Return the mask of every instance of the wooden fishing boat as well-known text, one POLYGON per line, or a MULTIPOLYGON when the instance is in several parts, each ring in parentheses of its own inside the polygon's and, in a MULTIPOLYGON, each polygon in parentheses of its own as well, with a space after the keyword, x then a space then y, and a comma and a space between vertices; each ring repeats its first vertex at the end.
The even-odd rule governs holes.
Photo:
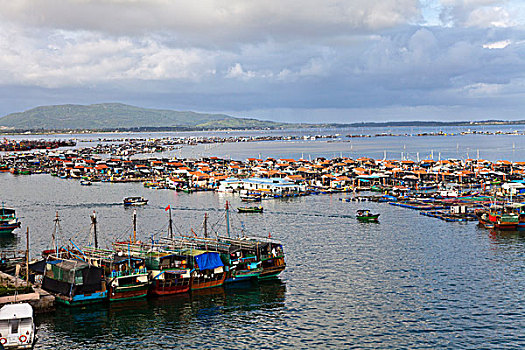
POLYGON ((264 240, 260 238, 256 238, 259 254, 259 258, 261 262, 261 266, 263 270, 259 276, 259 279, 266 279, 275 278, 285 269, 286 265, 284 258, 284 251, 281 243, 277 242, 270 239, 264 240))
POLYGON ((86 186, 90 186, 92 185, 91 181, 87 180, 81 180, 80 183, 81 185, 86 186))
POLYGON ((190 290, 191 276, 191 269, 189 269, 188 261, 188 257, 183 255, 164 252, 153 252, 148 254, 146 260, 146 267, 148 268, 149 272, 150 287, 149 292, 154 295, 168 295, 188 292, 190 290))
POLYGON ((493 229, 494 227, 494 222, 493 222, 489 220, 489 214, 488 210, 476 210, 475 213, 478 219, 479 225, 483 228, 489 229, 493 229))
POLYGON ((519 215, 516 213, 508 212, 503 209, 499 210, 495 208, 491 208, 491 209, 485 212, 486 215, 482 215, 484 221, 489 221, 488 225, 493 224, 495 229, 502 230, 517 230, 519 222, 519 215))
POLYGON ((226 274, 223 263, 218 252, 195 250, 190 250, 185 252, 189 256, 193 257, 192 266, 193 264, 193 270, 191 274, 191 279, 190 286, 191 290, 195 290, 220 286, 224 284, 226 274))
POLYGON ((149 284, 147 271, 144 260, 121 251, 115 252, 111 250, 89 247, 85 247, 78 255, 90 264, 103 267, 105 280, 108 291, 108 297, 109 301, 117 301, 141 298, 147 296, 149 284))
POLYGON ((230 260, 228 267, 228 275, 224 283, 228 283, 241 282, 246 281, 254 279, 258 279, 262 272, 263 272, 262 263, 256 256, 250 256, 244 257, 240 256, 234 258, 230 260))
POLYGON ((357 210, 356 217, 358 221, 363 222, 378 222, 378 217, 381 215, 379 214, 375 214, 370 212, 372 211, 365 209, 360 209, 362 210, 357 210))
POLYGON ((246 202, 260 202, 262 198, 263 197, 259 194, 241 194, 240 197, 241 201, 246 202))
POLYGON ((143 197, 139 196, 136 196, 132 197, 127 197, 123 199, 124 206, 139 206, 146 205, 148 202, 148 200, 143 197))
POLYGON ((248 207, 239 207, 237 208, 239 213, 262 213, 263 211, 263 207, 261 206, 256 206, 258 207, 252 206, 248 207))
POLYGON ((102 302, 107 299, 108 291, 107 292, 103 268, 91 265, 84 261, 69 259, 64 259, 51 255, 47 259, 42 285, 43 289, 55 295, 56 301, 67 306, 77 306, 102 302))
POLYGON ((29 349, 33 348, 36 338, 36 330, 33 318, 33 307, 28 303, 17 303, 13 304, 5 304, 0 310, 0 339, 1 349, 29 349))
POLYGON ((2 207, 0 210, 0 233, 12 233, 13 231, 21 226, 21 223, 16 216, 16 214, 15 209, 2 207))
POLYGON ((120 256, 116 255, 111 263, 111 272, 107 275, 106 279, 108 287, 109 287, 108 294, 109 301, 116 301, 134 299, 145 297, 147 296, 149 286, 148 277, 148 273, 143 260, 127 256, 120 256))

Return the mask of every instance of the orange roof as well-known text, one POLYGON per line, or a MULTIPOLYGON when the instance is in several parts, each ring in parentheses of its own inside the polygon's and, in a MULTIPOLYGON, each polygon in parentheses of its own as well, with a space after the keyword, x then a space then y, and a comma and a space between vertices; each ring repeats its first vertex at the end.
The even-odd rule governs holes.
POLYGON ((189 172, 189 174, 193 175, 191 176, 195 176, 199 178, 209 178, 209 175, 198 171, 195 172, 189 172))

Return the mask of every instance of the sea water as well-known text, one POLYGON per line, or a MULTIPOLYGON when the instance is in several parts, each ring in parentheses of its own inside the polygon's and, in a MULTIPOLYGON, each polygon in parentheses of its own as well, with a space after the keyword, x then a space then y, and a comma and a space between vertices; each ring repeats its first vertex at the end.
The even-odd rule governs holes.
MULTIPOLYGON (((36 317, 39 339, 36 349, 125 349, 214 348, 235 349, 318 348, 423 349, 523 348, 525 321, 525 235, 519 232, 499 233, 479 228, 475 223, 449 223, 420 215, 415 211, 382 203, 341 202, 344 193, 262 201, 264 214, 231 214, 231 235, 255 235, 280 239, 284 245, 287 267, 278 280, 234 285, 174 296, 73 308, 62 308, 36 317), (355 211, 362 207, 381 214, 379 223, 360 223, 355 218, 355 211)), ((125 209, 121 200, 127 196, 145 196, 149 201, 148 205, 137 209, 137 239, 146 241, 167 235, 168 215, 164 208, 171 205, 175 234, 202 234, 204 213, 208 214, 209 234, 226 234, 224 208, 227 200, 233 209, 242 205, 238 196, 211 192, 184 193, 167 190, 153 190, 136 183, 95 183, 91 186, 81 186, 77 180, 60 179, 46 174, 26 176, 1 173, 0 177, 1 199, 7 206, 16 208, 23 227, 0 239, 1 249, 25 249, 25 231, 29 227, 31 257, 37 257, 42 249, 50 248, 53 234, 60 244, 68 244, 70 239, 79 246, 93 242, 89 215, 96 210, 98 222, 98 240, 103 248, 115 240, 129 239, 133 233, 133 209, 125 209), (60 219, 59 226, 54 221, 57 212, 60 219)), ((393 137, 390 142, 384 138, 375 138, 382 143, 363 150, 363 156, 374 147, 400 147, 420 138, 393 137)), ((496 145, 517 145, 514 149, 523 147, 523 137, 494 135, 496 145)), ((481 135, 467 135, 441 147, 456 150, 456 141, 465 142, 481 135)), ((495 158, 511 159, 512 148, 493 153, 495 158)), ((301 148, 302 152, 316 154, 314 141, 301 148)), ((288 143, 276 142, 274 153, 288 149, 288 143)), ((472 145, 489 151, 486 143, 477 138, 472 145)), ((435 144, 410 145, 414 151, 420 147, 440 149, 435 144)), ((267 150, 267 142, 261 147, 249 150, 258 153, 267 150)), ((446 143, 447 138, 433 137, 446 143)), ((334 151, 321 147, 326 154, 334 151)))

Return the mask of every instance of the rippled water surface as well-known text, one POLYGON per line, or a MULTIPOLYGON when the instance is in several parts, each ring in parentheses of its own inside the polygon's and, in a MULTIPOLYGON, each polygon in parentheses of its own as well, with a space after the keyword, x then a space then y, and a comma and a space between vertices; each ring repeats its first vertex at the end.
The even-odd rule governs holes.
MULTIPOLYGON (((72 309, 64 308, 37 317, 40 338, 36 349, 113 349, 224 348, 228 349, 325 348, 415 349, 424 348, 470 349, 525 348, 525 235, 521 233, 493 233, 479 228, 473 223, 448 223, 420 215, 417 211, 376 203, 343 202, 338 199, 345 195, 320 195, 292 199, 263 201, 264 214, 232 214, 232 235, 243 230, 250 234, 273 237, 282 240, 286 254, 287 269, 274 281, 207 290, 185 295, 72 309), (356 209, 364 207, 381 213, 379 225, 358 223, 354 216, 356 209)), ((166 234, 168 219, 164 207, 171 205, 177 233, 202 232, 203 213, 208 213, 210 230, 224 233, 224 204, 229 200, 234 208, 241 204, 236 196, 206 192, 188 194, 165 190, 146 189, 140 184, 119 184, 99 183, 86 188, 74 180, 64 180, 45 175, 16 176, 4 172, 0 177, 1 200, 10 206, 15 207, 24 225, 15 236, 1 238, 0 243, 3 249, 25 247, 25 229, 29 226, 32 257, 50 246, 54 226, 53 219, 57 210, 61 219, 60 241, 65 245, 70 238, 77 244, 87 244, 90 234, 90 214, 94 209, 98 214, 100 241, 105 245, 116 239, 128 238, 132 231, 132 212, 121 205, 124 196, 142 195, 149 199, 149 205, 138 209, 138 239, 146 240, 166 234)))

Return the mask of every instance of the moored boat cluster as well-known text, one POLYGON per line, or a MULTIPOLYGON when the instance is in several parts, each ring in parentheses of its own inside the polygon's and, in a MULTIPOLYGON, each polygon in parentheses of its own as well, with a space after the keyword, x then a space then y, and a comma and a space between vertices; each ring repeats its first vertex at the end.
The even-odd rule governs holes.
MULTIPOLYGON (((191 236, 182 236, 175 238, 171 235, 149 243, 140 242, 134 237, 128 241, 114 242, 109 250, 98 248, 95 237, 95 245, 81 248, 75 245, 43 251, 44 259, 30 265, 35 280, 40 280, 43 289, 55 295, 57 302, 70 306, 82 305, 106 301, 115 301, 140 298, 150 295, 155 296, 169 295, 222 286, 226 284, 261 280, 277 277, 286 267, 283 246, 279 241, 269 238, 243 236, 239 238, 233 238, 216 235, 215 238, 191 236)), ((93 224, 96 224, 96 217, 92 216, 93 224)))

